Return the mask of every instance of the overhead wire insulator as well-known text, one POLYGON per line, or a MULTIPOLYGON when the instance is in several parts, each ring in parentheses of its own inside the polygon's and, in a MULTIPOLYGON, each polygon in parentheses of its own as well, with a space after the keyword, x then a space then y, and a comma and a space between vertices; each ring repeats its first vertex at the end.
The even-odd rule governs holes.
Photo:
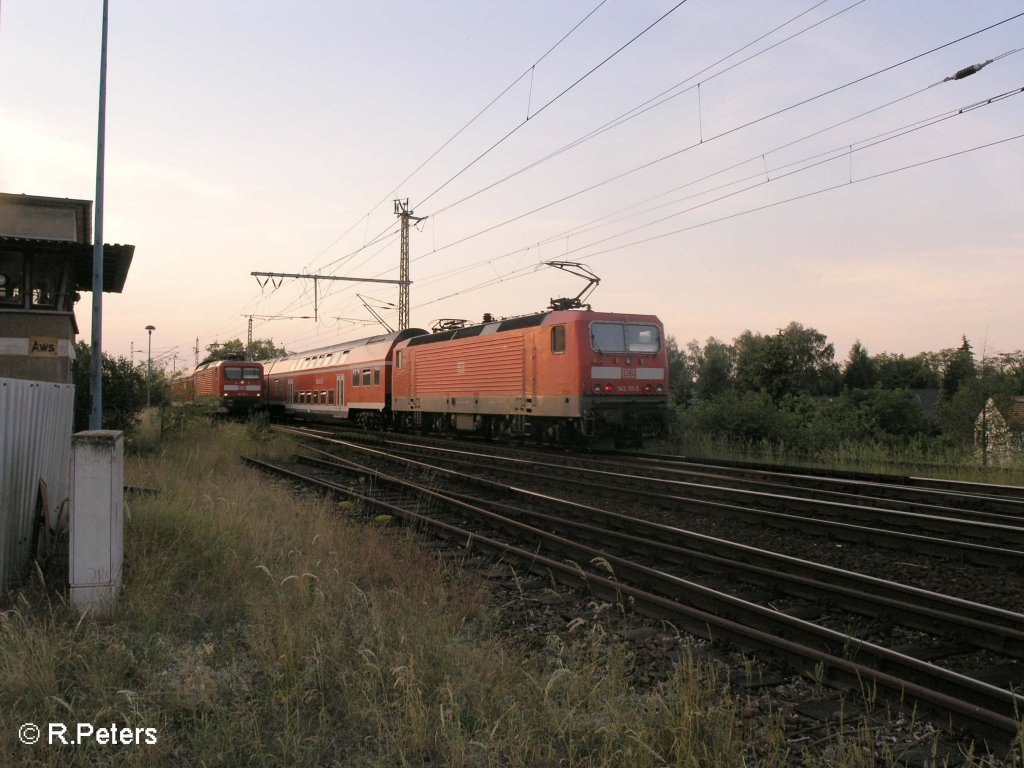
POLYGON ((953 75, 945 78, 942 82, 944 82, 962 79, 976 73, 989 64, 990 64, 994 61, 990 58, 989 60, 961 69, 953 75))

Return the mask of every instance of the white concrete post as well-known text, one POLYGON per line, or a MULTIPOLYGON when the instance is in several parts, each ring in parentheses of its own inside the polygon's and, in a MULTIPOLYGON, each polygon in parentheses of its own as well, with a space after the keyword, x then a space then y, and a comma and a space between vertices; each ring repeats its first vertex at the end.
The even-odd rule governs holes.
POLYGON ((112 607, 120 591, 123 555, 123 432, 110 430, 96 430, 77 433, 72 437, 72 477, 69 562, 71 603, 76 609, 106 610, 112 607))

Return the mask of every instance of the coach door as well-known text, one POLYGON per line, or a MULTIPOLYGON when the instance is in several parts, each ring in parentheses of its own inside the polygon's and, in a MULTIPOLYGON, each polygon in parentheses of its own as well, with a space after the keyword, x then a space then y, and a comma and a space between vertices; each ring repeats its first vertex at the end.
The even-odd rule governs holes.
POLYGON ((345 397, 345 375, 339 375, 336 377, 337 399, 337 403, 340 408, 344 408, 346 404, 345 397))

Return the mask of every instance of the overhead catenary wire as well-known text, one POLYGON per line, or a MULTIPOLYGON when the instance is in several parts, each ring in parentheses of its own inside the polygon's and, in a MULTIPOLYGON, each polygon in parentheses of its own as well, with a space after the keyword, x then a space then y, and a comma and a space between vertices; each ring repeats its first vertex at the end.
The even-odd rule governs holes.
POLYGON ((438 251, 461 244, 557 205, 628 177, 692 150, 803 106, 890 71, 1024 16, 1024 11, 1006 19, 867 74, 751 120, 735 126, 705 139, 688 145, 573 192, 444 245, 438 251))
MULTIPOLYGON (((768 173, 766 157, 796 145, 801 142, 885 109, 893 105, 929 90, 933 86, 926 86, 885 102, 861 113, 813 131, 728 166, 678 185, 638 202, 597 217, 587 222, 557 232, 545 239, 526 246, 513 249, 499 256, 489 258, 441 273, 446 276, 465 272, 484 264, 492 264, 496 261, 523 253, 526 249, 541 247, 571 236, 576 236, 601 226, 599 222, 625 212, 642 206, 680 190, 761 159, 765 164, 765 173, 768 173)), ((1018 48, 996 57, 995 60, 1020 51, 1024 49, 1018 48)), ((925 120, 934 120, 949 113, 942 113, 925 120)), ((429 279, 421 282, 421 286, 431 284, 429 279)), ((632 215, 613 220, 620 221, 633 217, 632 215)), ((418 258, 424 258, 433 254, 429 253, 418 258)), ((707 189, 698 195, 707 194, 707 189)), ((824 154, 839 152, 834 150, 824 154)))
MULTIPOLYGON (((502 96, 528 73, 532 73, 533 68, 541 62, 574 32, 604 4, 604 0, 593 9, 555 44, 550 48, 528 69, 507 87, 486 107, 482 110, 448 141, 425 161, 411 174, 407 177, 406 181, 422 168, 425 164, 474 122, 502 96)), ((711 69, 718 64, 729 59, 779 30, 801 18, 828 1, 829 0, 820 0, 808 8, 762 34, 753 40, 724 57, 698 71, 688 79, 695 77, 711 69)), ((552 99, 534 113, 535 116, 552 104, 619 53, 683 4, 684 0, 668 11, 620 48, 603 60, 584 75, 562 91, 559 95, 552 99)), ((340 268, 352 258, 371 246, 397 235, 397 227, 390 223, 387 227, 368 241, 362 246, 325 265, 324 270, 340 268)), ((786 42, 794 37, 807 31, 861 4, 865 0, 858 0, 852 4, 809 26, 784 39, 712 76, 716 77, 753 58, 786 42)), ((649 102, 680 86, 680 83, 669 89, 631 111, 635 112, 649 102)), ((368 226, 369 213, 356 222, 353 227, 365 219, 368 226)), ((591 134, 596 135, 598 131, 606 130, 614 126, 604 126, 591 134)), ((293 309, 297 302, 292 302, 285 311, 293 309)), ((616 121, 623 121, 624 116, 620 116, 616 121)), ((386 270, 377 274, 386 274, 386 270)), ((381 202, 388 198, 384 197, 381 202)), ((431 215, 436 217, 437 213, 431 215)), ((366 260, 361 263, 365 264, 366 260)))
MULTIPOLYGON (((802 200, 880 178, 1011 142, 1024 138, 1023 133, 955 152, 898 167, 850 181, 847 181, 745 210, 708 220, 667 232, 616 246, 597 252, 578 257, 577 260, 586 260, 687 232, 802 200)), ((416 305, 418 309, 485 288, 522 278, 542 268, 544 264, 538 263, 520 269, 514 273, 508 273, 502 276, 416 305)))
MULTIPOLYGON (((946 47, 953 44, 953 43, 961 41, 967 39, 967 38, 984 31, 986 31, 1007 21, 1011 21, 1015 19, 1024 14, 1019 14, 1016 16, 1014 16, 1009 19, 1004 20, 1004 21, 997 24, 992 25, 970 35, 967 35, 963 37, 957 38, 957 40, 950 42, 952 43, 947 43, 945 46, 941 46, 938 48, 933 49, 922 54, 919 54, 918 56, 907 59, 899 63, 904 63, 915 60, 916 59, 921 57, 922 56, 927 55, 927 53, 934 52, 935 50, 939 50, 941 48, 946 47)), ((450 243, 448 244, 442 245, 440 250, 451 247, 451 246, 457 244, 455 243, 450 243)), ((877 74, 881 72, 887 71, 893 67, 900 65, 898 64, 897 64, 880 71, 872 74, 877 74)), ((791 105, 790 109, 791 108, 802 105, 803 103, 807 103, 805 102, 801 102, 795 105, 791 105)), ((825 94, 836 92, 834 91, 838 89, 833 89, 823 94, 820 95, 827 95, 825 94)), ((772 115, 768 115, 760 119, 766 119, 772 115)), ((867 78, 862 78, 854 82, 858 82, 867 78)), ((992 60, 994 61, 996 60, 1001 57, 996 57, 992 60)), ((868 75, 870 76, 865 76, 867 77, 874 76, 872 75, 868 75)), ((759 152, 758 157, 760 157, 761 153, 760 154, 759 152)), ((772 114, 778 114, 778 112, 774 113, 772 114)), ((822 129, 822 131, 826 130, 828 129, 822 129)), ((707 139, 705 139, 705 144, 707 141, 707 139)), ((431 255, 429 254, 425 254, 425 256, 427 255, 431 255)), ((842 87, 846 87, 844 86, 839 86, 842 87)), ((782 146, 786 146, 788 145, 784 145, 782 146)), ((520 218, 522 217, 518 217, 516 218, 520 218)), ((424 257, 420 257, 418 258, 422 258, 424 257)), ((814 97, 817 98, 819 97, 814 97)), ((733 129, 736 130, 738 129, 733 129)), ((771 152, 770 150, 769 153, 771 152)), ((521 248, 520 251, 522 250, 521 248)))
POLYGON ((862 4, 867 0, 858 0, 850 5, 804 28, 717 72, 688 88, 666 96, 689 82, 754 45, 804 16, 829 0, 821 0, 814 5, 730 53, 620 115, 554 151, 483 187, 434 211, 431 215, 436 216, 468 201, 591 140, 675 99, 728 72, 751 61, 862 4))
POLYGON ((319 258, 325 254, 352 231, 363 219, 368 217, 385 202, 389 200, 420 171, 486 113, 528 74, 532 74, 536 67, 555 50, 600 9, 608 0, 601 1, 567 32, 539 58, 495 96, 491 101, 435 150, 389 192, 370 208, 367 214, 354 223, 306 264, 307 269, 319 258))
POLYGON ((527 117, 512 129, 430 193, 418 201, 417 206, 422 205, 506 141, 533 118, 542 113, 598 70, 681 7, 688 0, 679 0, 679 2, 600 62, 527 117))
MULTIPOLYGON (((755 179, 765 179, 749 186, 723 195, 642 225, 572 249, 566 249, 564 256, 571 256, 600 244, 632 233, 743 193, 812 169, 854 153, 863 151, 951 119, 956 118, 1024 93, 1024 86, 954 109, 856 141, 849 145, 845 145, 769 169, 764 173, 759 172, 710 189, 706 189, 682 199, 666 204, 671 205, 755 179), (796 170, 784 170, 796 166, 796 170)), ((522 253, 525 249, 519 248, 489 261, 475 264, 459 271, 466 271, 513 255, 522 253)), ((560 239, 564 235, 555 235, 528 247, 537 248, 560 239)), ((523 268, 530 271, 539 265, 523 268)), ((428 280, 422 284, 427 285, 432 281, 428 280)))

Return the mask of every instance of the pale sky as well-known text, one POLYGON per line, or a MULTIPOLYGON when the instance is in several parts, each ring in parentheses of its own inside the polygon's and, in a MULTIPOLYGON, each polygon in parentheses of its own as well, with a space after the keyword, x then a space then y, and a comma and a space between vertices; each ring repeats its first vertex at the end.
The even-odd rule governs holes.
MULTIPOLYGON (((1024 15, 1022 2, 919 0, 687 0, 561 0, 382 2, 227 0, 110 0, 104 240, 137 246, 124 294, 104 296, 104 351, 115 355, 144 354, 147 325, 153 324, 153 355, 190 365, 194 346, 247 337, 247 315, 255 315, 253 333, 298 351, 379 332, 356 293, 372 299, 388 323, 396 324, 397 286, 369 283, 320 283, 319 321, 285 318, 314 315, 312 281, 289 280, 261 288, 251 271, 397 279, 399 256, 394 197, 426 219, 411 233, 412 325, 429 328, 437 319, 519 315, 544 309, 552 297, 577 295, 583 280, 541 265, 550 260, 581 261, 602 279, 589 301, 598 310, 657 314, 679 342, 713 336, 729 342, 746 328, 768 334, 794 320, 826 333, 841 361, 858 337, 870 352, 914 353, 954 346, 966 334, 979 354, 1024 348, 1024 138, 1024 15), (959 69, 997 58, 971 77, 942 83, 959 69), (593 136, 643 105, 644 113, 593 136)), ((0 191, 94 200, 101 0, 3 0, 0 10, 0 191)), ((90 341, 91 293, 76 306, 82 340, 90 341)))

